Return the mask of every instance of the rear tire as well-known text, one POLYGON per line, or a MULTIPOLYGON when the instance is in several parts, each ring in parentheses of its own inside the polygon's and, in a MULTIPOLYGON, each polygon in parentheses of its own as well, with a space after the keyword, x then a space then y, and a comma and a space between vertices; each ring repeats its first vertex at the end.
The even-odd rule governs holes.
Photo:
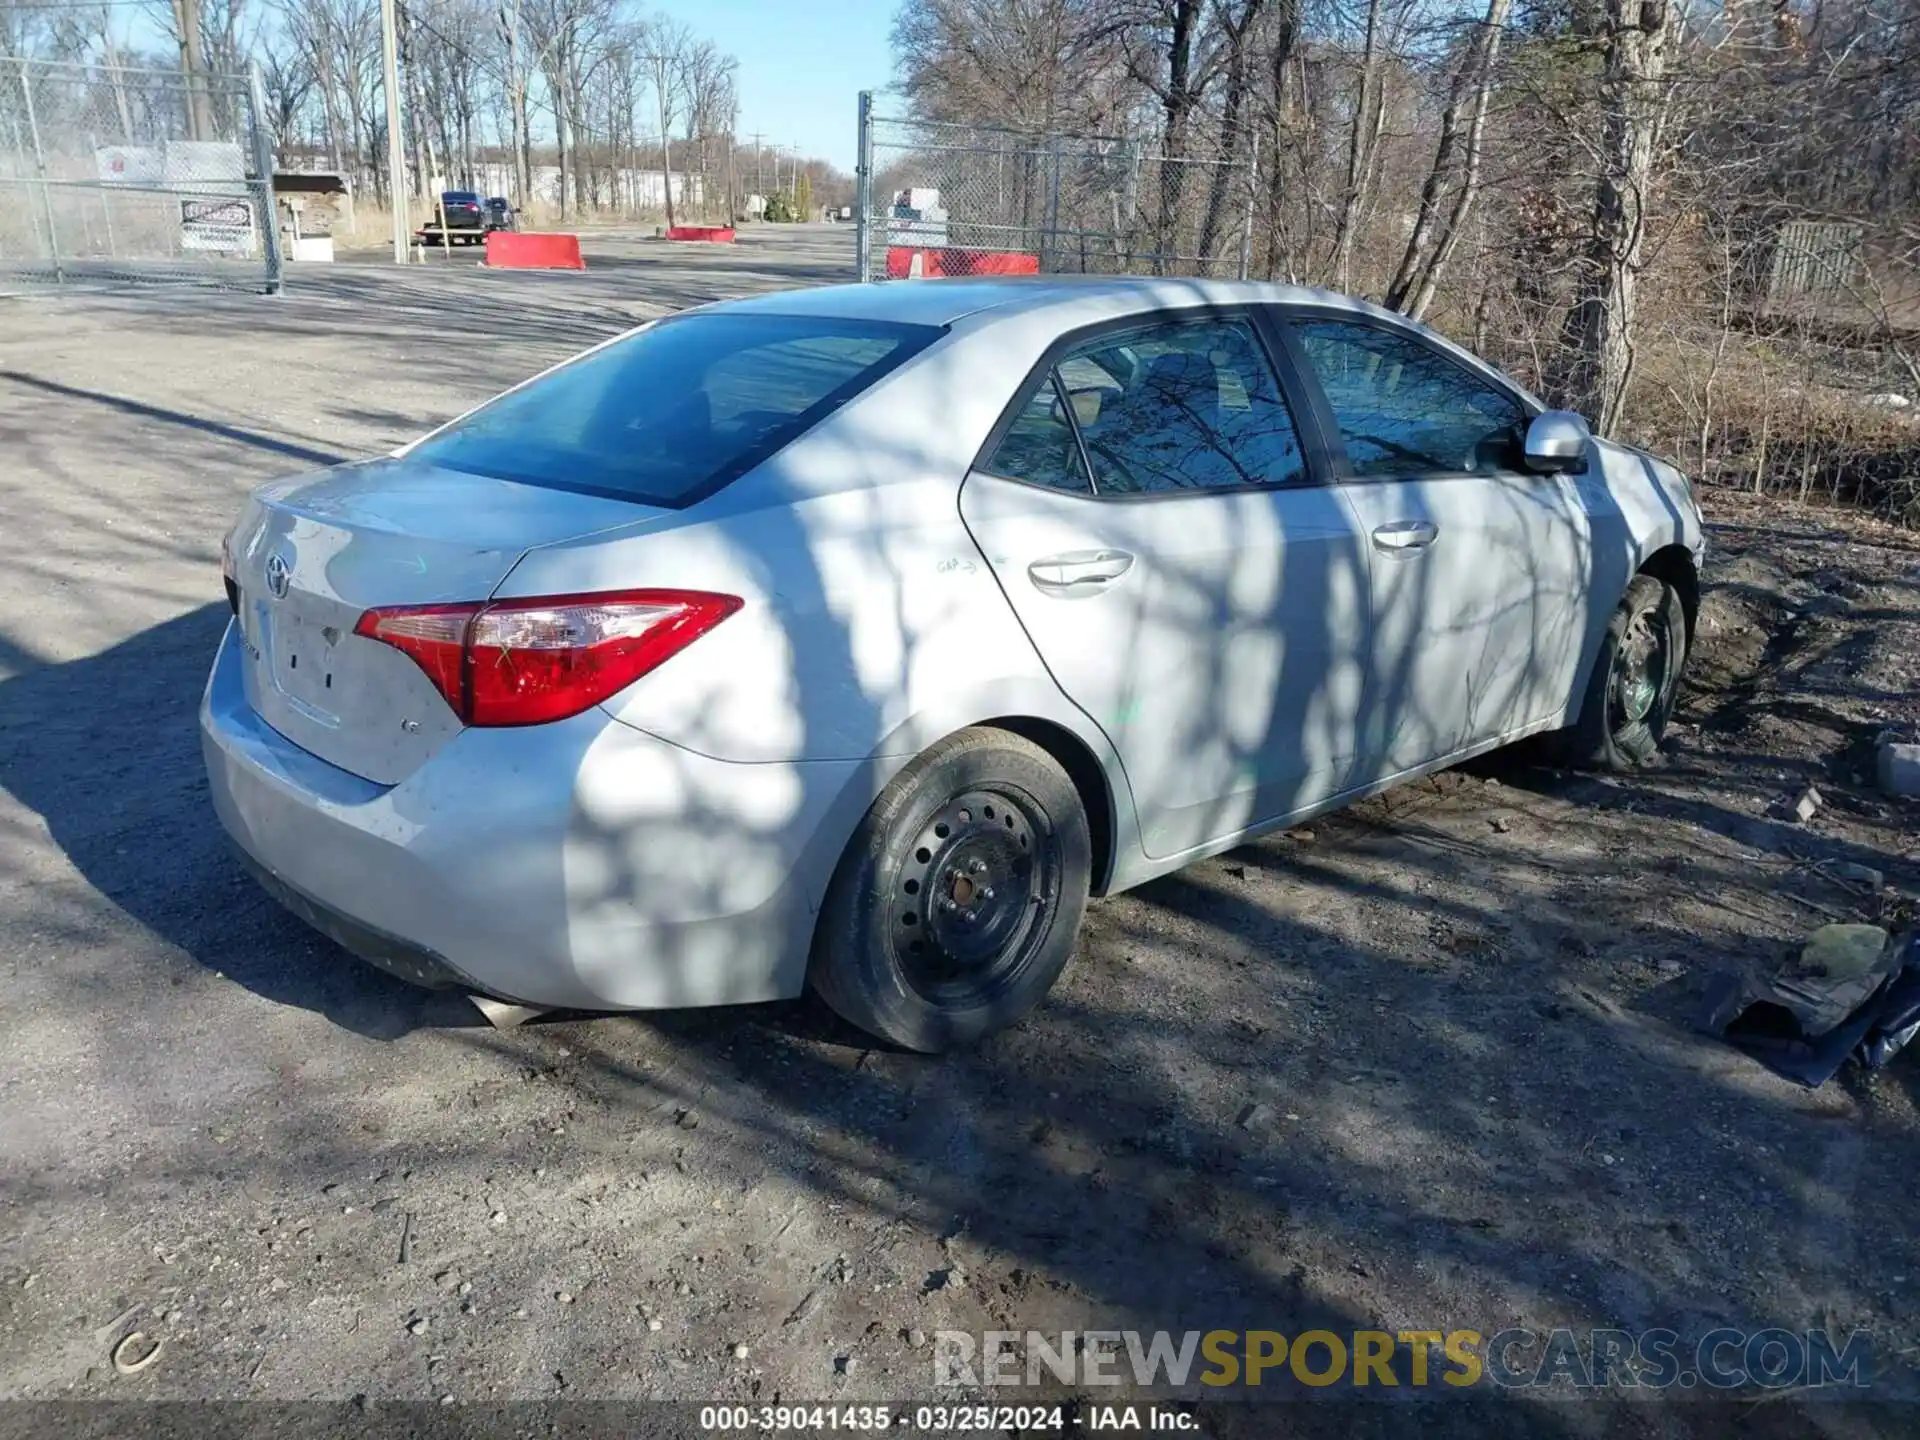
POLYGON ((933 1053, 972 1043, 1020 1019, 1042 1000, 1068 961, 1086 905, 1093 858, 1088 822, 1078 792, 1063 768, 1040 746, 1008 732, 983 727, 964 730, 935 744, 898 774, 867 812, 838 865, 816 931, 809 975, 812 986, 833 1010, 856 1026, 911 1050, 933 1053))
POLYGON ((1602 646, 1589 678, 1578 721, 1560 735, 1559 758, 1574 766, 1613 771, 1631 770, 1654 762, 1674 706, 1687 653, 1687 625, 1682 601, 1675 589, 1651 574, 1635 574, 1607 626, 1602 646))

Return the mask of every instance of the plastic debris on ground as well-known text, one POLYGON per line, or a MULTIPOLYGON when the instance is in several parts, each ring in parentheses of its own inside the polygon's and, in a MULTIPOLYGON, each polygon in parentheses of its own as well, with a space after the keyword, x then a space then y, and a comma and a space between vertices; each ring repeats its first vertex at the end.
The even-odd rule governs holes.
POLYGON ((1812 933, 1796 960, 1772 976, 1729 975, 1717 980, 1706 997, 1700 1028, 1729 1042, 1775 1072, 1813 1089, 1834 1076, 1851 1057, 1872 1070, 1883 1066, 1920 1031, 1920 936, 1891 937, 1881 926, 1833 923, 1812 933))

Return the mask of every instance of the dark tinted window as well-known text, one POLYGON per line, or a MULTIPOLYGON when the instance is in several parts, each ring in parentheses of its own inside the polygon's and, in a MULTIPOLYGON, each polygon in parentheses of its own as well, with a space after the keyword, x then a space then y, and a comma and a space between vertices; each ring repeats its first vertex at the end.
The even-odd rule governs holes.
POLYGON ((1092 468, 1096 491, 1106 494, 1140 494, 1284 483, 1302 478, 1304 467, 1298 436, 1269 364, 1249 324, 1238 320, 1165 325, 1103 337, 1078 348, 1059 366, 1060 382, 1068 394, 1092 468))
POLYGON ((934 328, 804 317, 710 314, 667 320, 586 356, 504 397, 423 444, 413 453, 437 465, 555 488, 584 490, 667 506, 684 504, 780 448, 938 335, 934 328))
POLYGON ((442 200, 448 203, 455 203, 474 204, 478 203, 479 197, 476 192, 449 191, 451 192, 443 192, 442 200))
POLYGON ((1366 325, 1331 320, 1296 323, 1295 328, 1333 411, 1355 476, 1414 475, 1435 472, 1474 472, 1513 467, 1526 414, 1514 399, 1472 375, 1416 337, 1366 325))
POLYGON ((1080 448, 1066 413, 1066 401, 1052 376, 1023 407, 984 468, 988 472, 1058 489, 1085 493, 1091 489, 1080 448))

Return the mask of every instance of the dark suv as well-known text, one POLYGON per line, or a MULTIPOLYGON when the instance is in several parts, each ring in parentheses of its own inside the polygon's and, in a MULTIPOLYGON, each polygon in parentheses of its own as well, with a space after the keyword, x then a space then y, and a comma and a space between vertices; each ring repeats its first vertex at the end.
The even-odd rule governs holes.
POLYGON ((466 243, 477 243, 488 227, 481 197, 474 191, 446 191, 440 196, 447 241, 461 240, 466 243))

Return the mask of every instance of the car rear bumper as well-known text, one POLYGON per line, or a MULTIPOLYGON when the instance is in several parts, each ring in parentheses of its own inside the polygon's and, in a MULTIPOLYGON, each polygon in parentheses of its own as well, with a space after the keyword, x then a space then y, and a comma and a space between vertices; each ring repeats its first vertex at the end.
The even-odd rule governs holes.
POLYGON ((477 991, 485 989, 440 956, 416 944, 365 925, 346 914, 317 901, 261 864, 245 848, 235 847, 242 864, 271 898, 323 935, 356 956, 406 982, 429 990, 458 989, 477 991))
POLYGON ((750 765, 711 760, 618 722, 599 709, 548 726, 461 730, 397 786, 376 785, 317 758, 273 731, 245 700, 239 647, 230 628, 221 645, 201 707, 202 742, 215 809, 223 826, 276 899, 345 948, 416 984, 467 988, 528 1005, 589 1009, 642 1009, 761 1001, 798 995, 804 984, 814 913, 846 836, 872 796, 866 766, 858 764, 750 765))

